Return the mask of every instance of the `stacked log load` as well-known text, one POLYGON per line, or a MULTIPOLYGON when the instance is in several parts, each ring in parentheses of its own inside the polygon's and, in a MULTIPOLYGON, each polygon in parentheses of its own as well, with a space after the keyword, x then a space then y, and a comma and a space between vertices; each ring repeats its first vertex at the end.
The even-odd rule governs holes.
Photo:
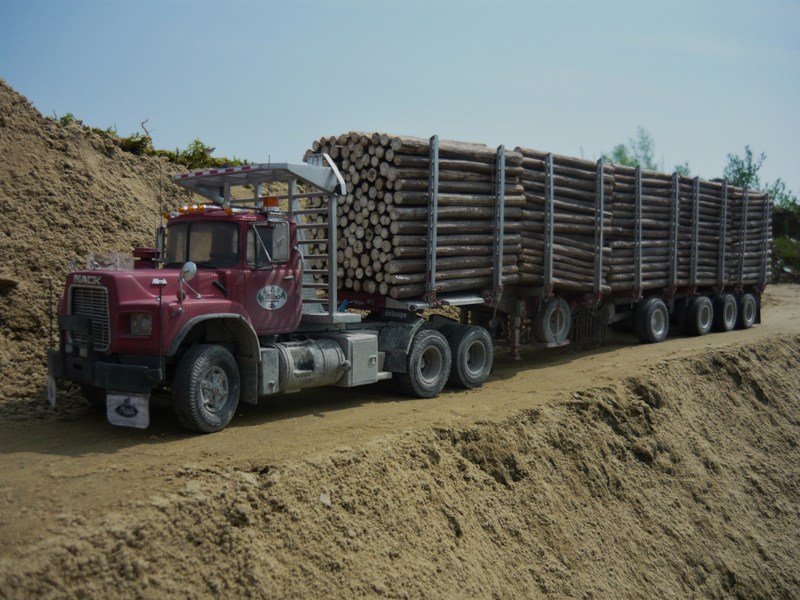
MULTIPOLYGON (((572 291, 593 291, 596 249, 598 171, 595 162, 553 154, 552 206, 553 214, 553 268, 551 281, 555 286, 572 291)), ((525 194, 525 206, 523 210, 523 246, 520 256, 520 281, 527 285, 541 285, 544 281, 546 197, 547 192, 546 173, 546 153, 519 147, 514 150, 523 156, 523 170, 522 181, 525 194)), ((614 176, 613 167, 606 166, 602 175, 605 198, 610 200, 614 191, 614 176)), ((601 291, 608 291, 604 283, 609 271, 610 247, 604 241, 603 248, 601 291)), ((605 231, 612 225, 611 212, 607 209, 602 212, 602 225, 605 231)))
MULTIPOLYGON (((670 272, 670 243, 673 196, 672 176, 652 171, 641 171, 641 288, 668 287, 670 272)), ((611 200, 612 226, 608 233, 609 243, 612 249, 611 268, 608 279, 613 290, 632 289, 635 283, 636 205, 636 185, 635 168, 615 165, 615 189, 611 200)))
MULTIPOLYGON (((637 237, 636 168, 606 164, 599 170, 596 162, 552 154, 552 283, 555 288, 577 292, 622 292, 636 288, 636 256, 640 257, 640 286, 642 290, 680 286, 726 284, 759 284, 770 278, 770 202, 764 193, 743 190, 730 185, 644 170, 639 173, 641 235, 637 237), (600 289, 596 288, 597 224, 602 223, 600 289), (597 196, 602 185, 605 209, 599 214, 597 196), (761 259, 767 253, 766 270, 761 259)), ((428 214, 429 140, 383 133, 351 132, 316 140, 305 156, 325 152, 335 161, 347 184, 347 195, 339 200, 336 223, 338 284, 341 289, 400 298, 420 297, 425 293, 428 214)), ((436 277, 437 292, 486 290, 493 284, 494 223, 497 179, 497 151, 484 145, 442 140, 439 144, 439 182, 436 277)), ((505 199, 502 283, 538 286, 545 282, 547 199, 547 153, 520 147, 505 153, 505 199)), ((324 238, 327 232, 313 227, 324 217, 306 216, 305 236, 324 238)), ((311 252, 327 253, 325 245, 311 246, 311 252)), ((310 261, 311 268, 324 268, 322 261, 310 261)))
MULTIPOLYGON (((426 236, 428 221, 429 139, 382 134, 352 132, 336 136, 319 138, 305 155, 327 152, 336 163, 347 185, 347 196, 339 200, 337 215, 337 260, 339 288, 400 298, 419 297, 426 292, 426 236)), ((438 234, 436 270, 437 292, 448 292, 486 288, 492 285, 497 150, 481 145, 450 141, 439 141, 438 234)), ((522 247, 522 217, 525 200, 521 183, 522 157, 514 152, 506 152, 503 263, 503 284, 513 284, 519 281, 518 255, 522 247)), ((322 231, 311 231, 310 235, 323 235, 322 231)))
POLYGON ((732 282, 746 284, 756 284, 762 282, 765 273, 761 271, 765 268, 767 282, 771 276, 772 235, 771 216, 772 203, 766 193, 748 190, 745 209, 745 194, 741 188, 735 188, 732 193, 729 185, 729 200, 732 204, 728 211, 731 218, 729 257, 726 262, 727 279, 732 282), (766 264, 762 264, 762 258, 766 254, 766 264))

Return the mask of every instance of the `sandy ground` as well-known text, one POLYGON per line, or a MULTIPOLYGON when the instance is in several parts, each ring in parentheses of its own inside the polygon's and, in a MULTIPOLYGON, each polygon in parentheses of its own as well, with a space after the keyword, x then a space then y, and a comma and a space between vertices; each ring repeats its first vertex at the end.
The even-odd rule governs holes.
POLYGON ((800 286, 772 286, 766 295, 763 323, 751 330, 693 338, 674 337, 659 345, 638 346, 631 337, 617 333, 610 344, 589 352, 528 353, 520 363, 502 357, 489 382, 480 391, 446 393, 434 400, 404 400, 387 387, 297 394, 266 406, 244 408, 229 429, 211 436, 186 436, 167 408, 156 412, 153 428, 143 431, 116 429, 87 409, 32 419, 13 419, 0 424, 0 581, 12 597, 63 590, 155 596, 161 593, 204 595, 227 590, 259 596, 330 593, 401 596, 474 594, 510 597, 549 590, 562 594, 640 595, 734 594, 736 584, 749 595, 797 594, 798 588, 798 443, 800 320, 800 286), (755 548, 733 545, 724 576, 702 549, 710 543, 732 545, 730 538, 714 541, 693 524, 689 549, 709 572, 704 581, 672 581, 683 572, 658 550, 672 551, 660 538, 653 549, 640 547, 649 536, 672 538, 671 529, 689 526, 679 518, 685 487, 710 486, 723 509, 722 517, 712 505, 696 519, 709 519, 711 531, 734 518, 759 544, 755 548), (631 523, 631 532, 622 537, 616 511, 577 494, 588 485, 610 492, 625 479, 627 493, 653 494, 674 503, 675 514, 651 514, 652 524, 631 523), (532 498, 552 497, 536 518, 551 523, 543 538, 512 531, 528 518, 514 500, 494 507, 498 490, 509 489, 519 497, 523 481, 532 498), (560 452, 578 444, 551 466, 551 476, 575 480, 538 482, 530 477, 533 467, 544 468, 534 450, 556 435, 560 452), (221 539, 206 540, 214 554, 193 547, 195 535, 203 539, 231 519, 241 518, 248 533, 227 551, 221 539), (750 447, 748 416, 735 411, 725 387, 731 387, 740 402, 767 410, 771 424, 750 447), (486 548, 464 529, 476 526, 482 510, 500 520, 485 526, 513 539, 508 546, 486 548), (159 562, 168 551, 212 569, 189 587, 178 567, 159 562), (430 476, 478 485, 478 490, 443 484, 460 508, 437 509, 430 476), (733 452, 736 468, 725 472, 734 486, 754 486, 760 496, 725 488, 715 474, 733 459, 720 451, 733 452), (575 577, 556 586, 546 556, 561 545, 560 568, 575 577), (338 564, 325 578, 303 567, 310 555, 338 564), (628 472, 630 464, 649 471, 661 459, 670 465, 654 482, 628 472), (232 583, 228 571, 246 557, 253 580, 232 583), (412 585, 414 569, 440 561, 444 571, 412 585), (527 576, 497 566, 517 560, 521 552, 531 563, 527 576), (325 540, 335 510, 348 517, 336 534, 345 540, 325 540), (120 564, 109 548, 121 540, 137 567, 120 564), (605 573, 585 572, 586 551, 609 568, 605 573), (364 497, 388 503, 376 513, 359 514, 364 497), (407 563, 394 578, 385 579, 395 553, 407 563), (700 475, 675 468, 699 461, 711 465, 700 475), (440 547, 442 518, 455 539, 440 547), (587 519, 593 527, 589 541, 574 527, 587 519), (686 439, 686 408, 693 417, 689 445, 686 439), (270 510, 286 519, 274 532, 270 510), (341 560, 348 555, 361 567, 346 568, 341 560), (780 537, 785 555, 779 560, 774 547, 780 537), (266 510, 255 525, 247 515, 266 510), (152 586, 142 583, 145 572, 153 576, 152 586), (761 490, 781 483, 785 490, 761 490), (778 511, 767 519, 759 510, 778 511), (717 413, 707 423, 703 411, 717 413), (601 425, 603 437, 591 439, 601 425), (611 443, 604 435, 625 440, 611 443), (283 561, 284 573, 272 562, 283 561))

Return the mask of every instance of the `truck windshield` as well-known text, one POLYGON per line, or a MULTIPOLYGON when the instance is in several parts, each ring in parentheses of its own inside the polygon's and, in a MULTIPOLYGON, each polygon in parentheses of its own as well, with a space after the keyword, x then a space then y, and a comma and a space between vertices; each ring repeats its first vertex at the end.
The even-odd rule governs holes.
POLYGON ((212 267, 230 267, 238 264, 239 252, 238 224, 232 223, 208 222, 190 222, 170 225, 167 230, 166 258, 165 262, 167 267, 179 267, 189 260, 194 262, 199 266, 212 267))

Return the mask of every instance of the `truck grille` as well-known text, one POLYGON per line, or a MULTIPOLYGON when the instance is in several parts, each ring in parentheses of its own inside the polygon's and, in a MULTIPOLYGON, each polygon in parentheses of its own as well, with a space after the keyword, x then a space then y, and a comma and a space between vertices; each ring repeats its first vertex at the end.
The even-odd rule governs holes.
MULTIPOLYGON (((91 330, 92 344, 93 350, 104 351, 109 348, 110 332, 107 288, 101 287, 88 287, 72 286, 71 293, 70 314, 90 318, 92 326, 91 330)), ((85 333, 73 332, 73 343, 86 344, 90 341, 85 333)))

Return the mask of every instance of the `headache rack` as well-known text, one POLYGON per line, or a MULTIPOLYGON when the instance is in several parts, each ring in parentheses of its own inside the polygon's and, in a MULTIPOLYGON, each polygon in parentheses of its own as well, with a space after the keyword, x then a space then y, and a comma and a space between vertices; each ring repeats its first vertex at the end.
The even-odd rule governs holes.
POLYGON ((337 167, 328 154, 310 156, 308 163, 266 163, 204 170, 174 176, 176 183, 229 210, 254 210, 274 217, 286 217, 296 223, 303 268, 303 320, 308 323, 337 324, 361 321, 359 315, 338 310, 337 243, 336 226, 338 198, 347 194, 346 185, 337 167), (235 198, 231 189, 245 186, 252 188, 252 195, 248 198, 235 198), (271 184, 286 184, 286 194, 264 194, 271 184))

